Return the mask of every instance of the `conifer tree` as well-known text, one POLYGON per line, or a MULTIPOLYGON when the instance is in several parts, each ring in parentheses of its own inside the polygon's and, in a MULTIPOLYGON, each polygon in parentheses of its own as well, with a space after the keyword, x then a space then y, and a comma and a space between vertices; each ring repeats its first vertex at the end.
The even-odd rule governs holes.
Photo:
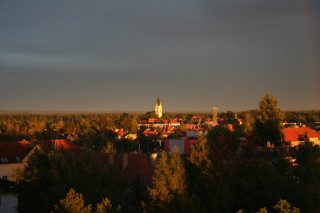
POLYGON ((157 200, 165 202, 171 202, 175 195, 183 195, 185 192, 185 174, 184 165, 182 159, 178 150, 174 149, 170 155, 168 155, 163 151, 159 160, 156 166, 152 180, 153 182, 151 188, 148 188, 150 194, 153 200, 157 200))
POLYGON ((168 184, 167 184, 170 173, 169 168, 167 164, 168 163, 168 159, 167 152, 163 151, 156 165, 152 179, 152 180, 153 187, 148 189, 152 199, 157 200, 168 201, 170 198, 170 193, 168 188, 168 184))

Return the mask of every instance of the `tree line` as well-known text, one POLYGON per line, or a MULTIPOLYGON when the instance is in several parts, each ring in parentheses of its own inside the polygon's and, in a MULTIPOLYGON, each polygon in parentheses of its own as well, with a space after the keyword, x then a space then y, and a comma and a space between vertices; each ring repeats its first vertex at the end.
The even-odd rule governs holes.
POLYGON ((235 133, 221 126, 217 126, 212 129, 206 137, 201 137, 196 145, 192 146, 190 156, 181 156, 177 149, 169 153, 161 152, 157 162, 151 184, 147 186, 139 176, 126 179, 111 165, 103 166, 93 157, 93 153, 89 151, 80 155, 63 150, 38 150, 30 158, 26 168, 17 172, 15 189, 19 198, 18 212, 98 212, 98 209, 106 208, 110 212, 251 212, 280 212, 273 209, 277 204, 286 206, 290 209, 298 209, 302 212, 318 211, 320 207, 320 148, 307 140, 300 145, 296 155, 298 166, 294 168, 282 161, 271 163, 269 153, 259 156, 250 153, 238 152, 241 145, 235 133))
MULTIPOLYGON (((97 212, 101 211, 116 212, 264 212, 317 212, 320 208, 320 146, 312 144, 306 136, 298 149, 291 153, 296 159, 297 166, 292 167, 286 159, 287 150, 283 145, 283 122, 286 118, 286 112, 282 112, 276 99, 271 94, 266 94, 259 103, 259 109, 242 113, 236 115, 243 119, 243 125, 239 124, 234 113, 228 112, 224 115, 226 119, 233 120, 235 125, 234 132, 223 125, 208 128, 206 136, 200 137, 198 143, 191 147, 190 156, 181 156, 176 149, 168 153, 160 152, 158 158, 151 184, 146 185, 139 175, 125 180, 118 171, 110 165, 102 167, 94 157, 95 150, 89 149, 81 155, 61 150, 38 150, 32 155, 26 168, 17 172, 15 189, 19 197, 18 211, 23 212, 97 212), (254 150, 256 146, 266 146, 269 141, 277 147, 277 152, 266 149, 258 152, 254 150), (239 140, 246 137, 247 141, 239 140)), ((80 129, 76 134, 81 134, 81 130, 85 130, 84 126, 94 127, 92 135, 95 136, 105 130, 126 125, 130 126, 140 116, 123 113, 111 115, 67 115, 60 116, 28 115, 18 115, 32 120, 48 130, 49 124, 63 122, 60 129, 56 126, 60 133, 64 133, 68 129, 65 123, 72 120, 76 127, 71 127, 69 134, 80 129)), ((146 148, 153 142, 145 138, 146 148)), ((182 118, 192 120, 189 114, 182 118)), ((122 144, 128 148, 132 143, 122 144)), ((315 116, 319 116, 318 112, 313 112, 315 116)), ((124 151, 118 147, 118 151, 124 151)), ((109 149, 106 145, 104 150, 109 149)))

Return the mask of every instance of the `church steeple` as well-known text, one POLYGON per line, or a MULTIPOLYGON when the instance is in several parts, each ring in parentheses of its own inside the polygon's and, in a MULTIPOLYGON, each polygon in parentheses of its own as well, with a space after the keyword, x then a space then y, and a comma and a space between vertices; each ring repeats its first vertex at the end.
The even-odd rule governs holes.
POLYGON ((162 105, 161 104, 160 97, 158 96, 155 107, 155 113, 160 119, 162 116, 162 105))
POLYGON ((156 102, 158 106, 161 105, 160 98, 158 95, 157 101, 158 102, 156 102))

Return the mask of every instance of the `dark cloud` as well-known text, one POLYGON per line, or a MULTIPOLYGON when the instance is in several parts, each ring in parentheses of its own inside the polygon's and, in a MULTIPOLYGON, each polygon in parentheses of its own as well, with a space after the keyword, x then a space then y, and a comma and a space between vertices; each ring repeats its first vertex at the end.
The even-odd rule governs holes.
MULTIPOLYGON (((32 104, 23 105, 18 96, 25 90, 23 84, 28 81, 28 92, 25 98, 29 96, 34 100, 46 95, 47 105, 42 105, 40 101, 37 106, 49 107, 64 109, 64 105, 55 105, 54 99, 67 101, 70 96, 76 104, 65 104, 68 110, 80 108, 96 109, 107 108, 114 110, 120 105, 130 110, 129 101, 139 110, 148 110, 150 105, 146 105, 146 97, 152 101, 156 95, 164 96, 171 105, 167 110, 203 110, 210 109, 212 102, 226 109, 247 109, 255 107, 265 91, 270 91, 280 95, 279 99, 289 97, 296 84, 302 85, 296 96, 306 94, 310 88, 306 86, 311 77, 301 75, 309 65, 306 57, 309 53, 306 23, 313 22, 314 35, 319 35, 319 25, 314 19, 319 16, 319 4, 315 1, 284 0, 280 1, 247 0, 239 1, 207 1, 203 0, 163 1, 152 2, 147 0, 129 1, 34 1, 2 1, 0 7, 0 75, 5 76, 0 79, 1 88, 9 92, 0 99, 7 100, 1 108, 9 108, 18 106, 32 108, 32 104), (84 99, 93 103, 89 104, 81 103, 84 99), (15 101, 11 97, 18 97, 15 101)), ((314 36, 313 56, 319 53, 319 38, 314 36)), ((307 96, 298 108, 314 108, 307 96)), ((287 109, 293 106, 283 103, 287 109)))

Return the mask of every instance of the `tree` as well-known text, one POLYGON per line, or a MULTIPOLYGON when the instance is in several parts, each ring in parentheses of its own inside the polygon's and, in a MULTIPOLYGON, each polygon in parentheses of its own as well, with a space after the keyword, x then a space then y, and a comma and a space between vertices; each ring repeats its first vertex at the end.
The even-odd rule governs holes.
POLYGON ((194 144, 190 149, 190 154, 188 159, 190 163, 197 167, 202 172, 205 174, 209 174, 211 170, 212 163, 210 157, 209 149, 208 145, 207 140, 204 136, 202 136, 198 139, 198 143, 194 144))
POLYGON ((214 182, 212 168, 212 160, 211 156, 210 147, 205 137, 201 136, 196 144, 192 145, 190 149, 190 154, 186 163, 186 171, 187 185, 188 197, 193 199, 193 203, 198 203, 197 212, 204 210, 201 212, 214 212, 214 209, 211 209, 212 199, 214 192, 214 182))
POLYGON ((88 203, 96 203, 107 196, 114 203, 118 205, 124 202, 122 197, 126 187, 126 184, 115 169, 110 166, 104 167, 97 163, 90 152, 78 154, 63 150, 40 150, 34 152, 30 157, 27 166, 16 174, 16 184, 15 189, 19 197, 18 212, 50 212, 59 201, 68 191, 71 188, 81 192, 88 203))
POLYGON ((93 212, 100 213, 115 212, 119 210, 121 206, 119 206, 115 209, 111 208, 113 207, 109 199, 108 198, 104 198, 101 203, 97 203, 95 210, 94 212, 91 206, 93 206, 91 204, 85 205, 85 202, 81 193, 77 193, 74 189, 71 188, 65 198, 60 200, 59 204, 55 204, 55 211, 53 212, 70 213, 89 213, 93 212))
POLYGON ((229 172, 229 174, 222 180, 216 183, 214 193, 211 197, 213 207, 211 208, 217 212, 233 212, 239 209, 243 209, 249 212, 254 212, 258 210, 262 207, 265 207, 269 209, 278 201, 279 197, 290 199, 298 194, 292 193, 292 189, 298 186, 296 185, 292 179, 293 178, 281 176, 270 162, 263 160, 239 160, 236 164, 229 172))
POLYGON ((264 208, 259 209, 257 213, 267 213, 267 211, 268 213, 267 208, 264 207, 264 208))
POLYGON ((164 152, 162 152, 161 156, 156 166, 152 180, 152 185, 148 189, 152 201, 145 206, 145 210, 149 212, 199 212, 199 209, 204 209, 199 204, 198 200, 193 196, 189 196, 187 192, 186 185, 185 168, 183 160, 178 150, 179 149, 175 149, 168 155, 164 152))
POLYGON ((283 129, 282 123, 284 118, 284 115, 278 105, 278 101, 271 95, 268 93, 263 96, 263 97, 259 104, 259 114, 257 119, 256 126, 258 137, 258 143, 261 145, 265 145, 269 141, 276 144, 280 144, 281 141, 283 137, 282 129, 283 129))
POLYGON ((252 137, 253 134, 255 129, 255 119, 251 112, 246 112, 245 114, 244 112, 243 125, 243 131, 247 137, 252 137))
POLYGON ((96 209, 96 213, 106 213, 111 211, 112 207, 112 205, 109 199, 108 198, 104 198, 102 202, 97 204, 96 209))
POLYGON ((105 153, 112 153, 114 151, 113 148, 113 143, 108 141, 104 147, 102 148, 102 152, 105 153))
POLYGON ((144 120, 148 120, 150 118, 156 118, 157 116, 154 110, 152 111, 150 111, 146 113, 139 116, 139 119, 144 120))
POLYGON ((124 131, 126 131, 130 133, 137 133, 138 127, 137 119, 131 115, 127 114, 128 113, 123 113, 120 117, 120 125, 122 129, 123 127, 124 131))
POLYGON ((291 204, 285 200, 280 199, 279 201, 273 208, 276 212, 281 213, 300 213, 300 212, 299 208, 293 207, 291 209, 291 204))
POLYGON ((299 188, 300 190, 298 194, 300 199, 298 199, 299 207, 305 212, 310 212, 320 208, 320 148, 318 145, 314 145, 308 139, 300 145, 299 145, 297 153, 296 161, 298 165, 295 171, 295 174, 299 181, 299 188))
POLYGON ((224 175, 225 175, 235 162, 237 155, 236 155, 240 142, 235 133, 229 130, 225 127, 217 125, 208 132, 207 137, 208 144, 210 151, 210 156, 212 163, 212 175, 217 179, 222 179, 224 175))
POLYGON ((89 205, 85 206, 82 194, 78 193, 73 189, 71 188, 67 195, 64 199, 60 200, 60 203, 57 205, 55 205, 55 212, 59 212, 76 213, 91 213, 92 211, 91 205, 89 205))
POLYGON ((310 184, 315 184, 320 186, 320 149, 319 145, 315 145, 307 139, 303 143, 299 145, 297 153, 297 157, 296 161, 298 165, 296 172, 297 177, 299 177, 302 181, 307 183, 310 184))
POLYGON ((175 196, 179 196, 184 195, 185 191, 185 174, 184 165, 182 159, 178 150, 174 149, 170 155, 168 155, 163 151, 159 160, 155 168, 154 174, 152 178, 152 184, 151 188, 148 188, 150 195, 153 200, 157 200, 165 202, 169 202, 173 200, 175 196))

